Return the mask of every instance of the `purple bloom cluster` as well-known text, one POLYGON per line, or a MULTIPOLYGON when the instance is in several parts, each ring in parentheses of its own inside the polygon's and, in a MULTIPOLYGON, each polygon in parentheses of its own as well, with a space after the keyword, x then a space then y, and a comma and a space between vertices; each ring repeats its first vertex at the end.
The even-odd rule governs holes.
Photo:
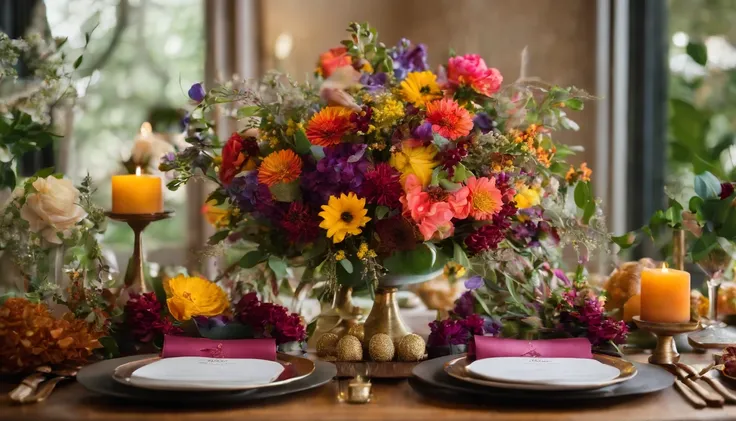
POLYGON ((352 144, 344 143, 338 145, 324 148, 325 157, 314 164, 306 163, 302 178, 303 180, 302 186, 305 191, 305 195, 314 202, 323 204, 327 202, 330 196, 345 193, 359 191, 369 167, 369 163, 365 155, 367 144, 352 144))
POLYGON ((482 317, 477 314, 471 314, 462 319, 446 319, 441 321, 437 320, 433 321, 429 325, 431 332, 428 339, 428 346, 467 345, 471 338, 476 335, 483 335, 484 333, 495 334, 500 330, 500 324, 489 318, 482 317))
POLYGON ((563 304, 567 304, 562 310, 560 316, 560 325, 558 329, 568 332, 575 336, 579 333, 584 333, 593 345, 600 345, 610 341, 614 343, 621 343, 625 342, 628 329, 625 322, 616 320, 605 315, 601 300, 596 297, 585 297, 574 290, 567 290, 563 295, 563 304), (582 328, 585 332, 579 332, 582 328), (582 297, 582 304, 579 303, 582 297))
POLYGON ((478 129, 484 134, 488 133, 494 129, 497 123, 491 119, 489 115, 483 112, 478 112, 473 119, 474 129, 478 129))
POLYGON ((374 92, 383 89, 388 81, 388 75, 383 72, 379 72, 374 74, 363 73, 360 78, 360 83, 364 86, 367 91, 374 92))
POLYGON ((409 72, 424 71, 429 69, 427 61, 427 47, 423 44, 412 46, 411 42, 407 39, 402 38, 399 43, 390 53, 391 58, 393 59, 394 75, 398 80, 403 80, 409 72))
POLYGON ((273 200, 273 197, 268 187, 264 184, 259 184, 257 178, 257 172, 253 171, 243 176, 235 177, 227 188, 227 192, 233 202, 235 202, 240 210, 245 213, 254 212, 273 221, 280 220, 285 210, 279 203, 273 200))

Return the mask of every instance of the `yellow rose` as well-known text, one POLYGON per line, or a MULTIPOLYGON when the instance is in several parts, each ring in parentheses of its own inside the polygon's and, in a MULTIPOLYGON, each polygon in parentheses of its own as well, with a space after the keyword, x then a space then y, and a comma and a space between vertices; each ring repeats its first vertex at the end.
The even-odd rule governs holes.
POLYGON ((29 222, 31 231, 39 234, 50 243, 61 244, 62 242, 58 235, 60 233, 64 236, 68 235, 71 228, 88 215, 79 204, 80 192, 75 188, 70 180, 64 179, 58 179, 52 176, 44 178, 39 178, 32 183, 35 192, 28 195, 25 203, 21 209, 20 214, 23 219, 29 222))
POLYGON ((531 188, 527 186, 522 186, 518 191, 514 198, 518 209, 525 209, 539 204, 541 200, 540 194, 539 190, 535 188, 531 188))
POLYGON ((169 311, 176 320, 183 321, 191 319, 194 316, 205 316, 210 317, 219 315, 225 313, 229 307, 229 301, 227 295, 221 288, 211 281, 197 277, 187 277, 183 275, 178 276, 167 281, 167 303, 169 311))

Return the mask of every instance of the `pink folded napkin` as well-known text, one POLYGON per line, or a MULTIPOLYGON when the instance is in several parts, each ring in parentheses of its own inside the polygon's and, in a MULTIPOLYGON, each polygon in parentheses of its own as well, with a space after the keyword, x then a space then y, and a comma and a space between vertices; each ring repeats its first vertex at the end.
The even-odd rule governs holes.
POLYGON ((524 340, 501 338, 486 336, 475 336, 469 345, 468 354, 478 359, 498 357, 528 357, 551 358, 592 358, 591 345, 587 338, 574 338, 539 340, 524 340))
POLYGON ((203 338, 198 338, 166 335, 164 338, 164 344, 161 354, 161 358, 192 356, 215 358, 244 358, 259 359, 276 361, 276 344, 273 338, 255 339, 221 340, 214 340, 203 338))

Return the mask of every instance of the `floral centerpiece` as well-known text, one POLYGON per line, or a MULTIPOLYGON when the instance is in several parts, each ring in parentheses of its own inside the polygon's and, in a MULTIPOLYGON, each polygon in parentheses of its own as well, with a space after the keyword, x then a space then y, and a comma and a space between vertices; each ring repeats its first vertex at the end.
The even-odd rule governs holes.
POLYGON ((197 336, 214 339, 274 338, 279 349, 283 351, 302 350, 306 337, 306 327, 301 318, 296 314, 277 304, 262 302, 254 291, 234 301, 216 284, 206 279, 194 276, 179 275, 156 284, 156 291, 139 294, 132 294, 124 307, 124 315, 115 327, 121 344, 126 347, 125 352, 134 352, 130 349, 148 344, 161 347, 164 335, 178 335, 197 336))
POLYGON ((591 171, 584 165, 577 169, 563 162, 574 150, 552 142, 553 130, 576 127, 564 110, 580 110, 586 94, 573 88, 559 88, 525 80, 503 87, 503 76, 476 54, 455 55, 436 73, 428 68, 426 47, 404 40, 392 49, 377 41, 376 31, 366 25, 350 24, 350 39, 320 56, 316 73, 317 84, 297 83, 271 72, 262 81, 235 81, 207 90, 200 84, 193 85, 188 94, 197 105, 188 119, 188 148, 164 158, 160 169, 178 174, 168 185, 174 190, 196 176, 210 179, 217 187, 207 201, 225 210, 211 243, 248 243, 252 247, 232 270, 267 265, 280 280, 294 258, 302 259, 307 268, 302 282, 309 283, 316 275, 330 284, 375 288, 387 274, 427 274, 451 261, 478 273, 509 254, 525 259, 529 245, 555 243, 547 251, 557 265, 558 243, 595 246, 608 238, 588 181, 591 171), (209 111, 220 104, 245 128, 223 141, 217 137, 209 111))

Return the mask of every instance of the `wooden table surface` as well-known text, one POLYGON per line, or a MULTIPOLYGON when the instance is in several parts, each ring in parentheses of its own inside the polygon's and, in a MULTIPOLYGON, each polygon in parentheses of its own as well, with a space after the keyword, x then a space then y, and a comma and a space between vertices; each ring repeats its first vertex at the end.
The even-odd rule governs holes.
MULTIPOLYGON (((535 421, 556 420, 605 421, 636 420, 659 421, 736 420, 736 405, 695 410, 672 388, 656 393, 614 402, 602 401, 584 406, 535 407, 534 401, 524 405, 506 406, 499 404, 466 404, 444 400, 440 401, 422 395, 413 390, 406 380, 396 381, 374 381, 372 402, 360 406, 337 401, 338 382, 334 381, 318 389, 245 406, 200 409, 194 408, 159 408, 112 401, 90 393, 77 383, 62 384, 46 402, 30 405, 11 405, 6 396, 12 385, 0 383, 0 421, 19 420, 38 421, 67 420, 71 421, 86 420, 186 421, 193 420, 219 421, 334 420, 425 420, 488 420, 535 421)), ((683 354, 683 361, 692 364, 706 365, 712 357, 706 354, 683 354)), ((638 361, 646 361, 646 355, 637 354, 626 357, 638 361)))

